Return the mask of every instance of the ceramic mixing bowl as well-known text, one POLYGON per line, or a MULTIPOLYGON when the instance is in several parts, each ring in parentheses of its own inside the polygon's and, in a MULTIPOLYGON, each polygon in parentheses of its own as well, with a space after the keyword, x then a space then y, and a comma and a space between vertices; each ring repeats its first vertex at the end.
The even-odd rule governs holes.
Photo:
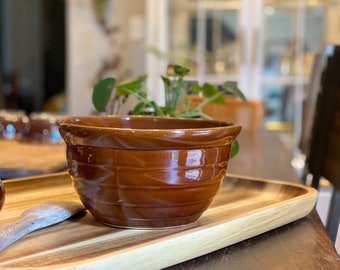
POLYGON ((196 221, 209 206, 218 190, 225 175, 229 157, 231 144, 242 128, 222 122, 208 120, 143 116, 83 116, 81 117, 65 117, 60 124, 60 132, 67 145, 67 157, 69 170, 75 189, 84 205, 92 214, 98 222, 114 226, 130 228, 163 228, 184 225, 196 221))

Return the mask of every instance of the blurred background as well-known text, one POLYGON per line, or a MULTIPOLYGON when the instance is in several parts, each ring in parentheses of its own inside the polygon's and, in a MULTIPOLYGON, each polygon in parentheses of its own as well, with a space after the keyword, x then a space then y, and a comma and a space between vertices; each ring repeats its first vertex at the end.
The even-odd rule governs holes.
POLYGON ((91 97, 93 86, 101 77, 114 76, 121 80, 148 73, 149 95, 159 101, 163 99, 159 74, 165 74, 167 63, 177 63, 191 67, 190 80, 218 83, 226 81, 236 81, 249 99, 263 102, 265 106, 263 127, 268 130, 283 130, 296 145, 300 139, 303 127, 304 104, 310 95, 312 72, 316 57, 323 53, 325 45, 340 43, 340 1, 332 0, 120 0, 0 0, 0 32, 1 108, 23 109, 28 113, 35 111, 49 111, 77 115, 89 114, 93 112, 91 97))

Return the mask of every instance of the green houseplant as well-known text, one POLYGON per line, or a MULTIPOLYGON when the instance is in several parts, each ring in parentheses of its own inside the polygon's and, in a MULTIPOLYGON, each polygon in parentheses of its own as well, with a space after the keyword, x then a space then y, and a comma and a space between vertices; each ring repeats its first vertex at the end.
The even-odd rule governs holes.
MULTIPOLYGON (((230 82, 226 82, 218 86, 207 83, 200 85, 196 83, 187 86, 185 83, 185 77, 190 71, 190 69, 179 65, 169 65, 170 69, 173 76, 160 76, 164 84, 165 98, 165 105, 163 106, 148 98, 146 89, 144 88, 147 76, 142 76, 127 82, 117 84, 116 78, 106 78, 99 81, 94 87, 92 97, 92 101, 95 108, 99 113, 103 113, 112 114, 112 105, 115 99, 132 95, 139 101, 130 112, 133 115, 137 115, 144 114, 148 111, 157 116, 170 117, 182 117, 186 118, 197 117, 201 117, 211 119, 209 115, 203 113, 201 109, 209 103, 223 103, 226 94, 233 95, 245 101, 245 96, 235 83, 230 82), (198 95, 202 95, 206 98, 198 104, 192 104, 191 100, 186 98, 188 92, 198 95)), ((239 147, 237 141, 234 141, 231 151, 231 158, 237 153, 239 147)))
MULTIPOLYGON (((173 66, 173 77, 162 77, 165 87, 166 102, 164 106, 158 104, 147 97, 144 87, 145 76, 136 79, 126 83, 116 85, 116 78, 107 78, 100 81, 95 87, 93 93, 93 102, 97 110, 106 115, 76 116, 63 118, 59 124, 59 130, 67 146, 66 151, 69 172, 76 192, 81 201, 98 222, 121 228, 140 228, 145 229, 179 227, 197 221, 212 202, 220 187, 225 175, 232 150, 232 145, 241 130, 241 126, 218 121, 212 121, 205 119, 191 119, 195 117, 205 117, 196 106, 204 106, 208 101, 198 105, 192 104, 186 97, 186 89, 184 78, 189 69, 179 66, 173 66), (116 105, 129 96, 137 97, 137 104, 132 106, 131 114, 144 114, 149 108, 154 116, 144 117, 115 113, 109 116, 112 104, 116 105)), ((202 92, 210 102, 222 102, 217 99, 224 96, 216 88, 205 83, 203 86, 191 85, 189 91, 202 92)))

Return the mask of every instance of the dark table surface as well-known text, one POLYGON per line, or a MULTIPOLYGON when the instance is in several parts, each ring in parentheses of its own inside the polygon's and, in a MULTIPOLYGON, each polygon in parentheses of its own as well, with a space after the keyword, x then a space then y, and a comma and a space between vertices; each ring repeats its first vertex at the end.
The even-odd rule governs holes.
MULTIPOLYGON (((329 238, 323 225, 316 211, 314 209, 308 216, 299 220, 249 239, 208 254, 180 264, 167 268, 168 269, 235 269, 240 270, 245 269, 260 270, 286 269, 293 270, 295 269, 324 270, 340 269, 340 259, 333 244, 329 238)), ((240 151, 238 155, 228 163, 228 172, 233 174, 271 179, 297 183, 301 182, 291 164, 293 153, 288 145, 283 143, 278 132, 262 131, 260 132, 242 132, 238 138, 240 145, 240 151)))

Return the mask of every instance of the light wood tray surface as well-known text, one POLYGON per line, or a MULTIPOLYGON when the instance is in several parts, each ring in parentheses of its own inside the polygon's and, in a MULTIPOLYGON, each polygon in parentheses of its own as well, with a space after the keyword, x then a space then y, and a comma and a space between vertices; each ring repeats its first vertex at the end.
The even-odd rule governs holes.
MULTIPOLYGON (((313 209, 317 196, 317 191, 305 186, 261 179, 244 178, 232 175, 227 175, 219 192, 211 206, 197 222, 180 228, 157 230, 142 230, 120 229, 111 227, 97 223, 89 212, 85 212, 56 225, 34 232, 0 252, 0 269, 132 269, 137 266, 141 269, 159 269, 185 261, 252 237, 304 217, 313 209)), ((67 173, 58 173, 39 177, 21 178, 5 181, 6 195, 6 202, 0 214, 0 224, 13 221, 27 208, 38 203, 50 200, 78 200, 67 173)))

